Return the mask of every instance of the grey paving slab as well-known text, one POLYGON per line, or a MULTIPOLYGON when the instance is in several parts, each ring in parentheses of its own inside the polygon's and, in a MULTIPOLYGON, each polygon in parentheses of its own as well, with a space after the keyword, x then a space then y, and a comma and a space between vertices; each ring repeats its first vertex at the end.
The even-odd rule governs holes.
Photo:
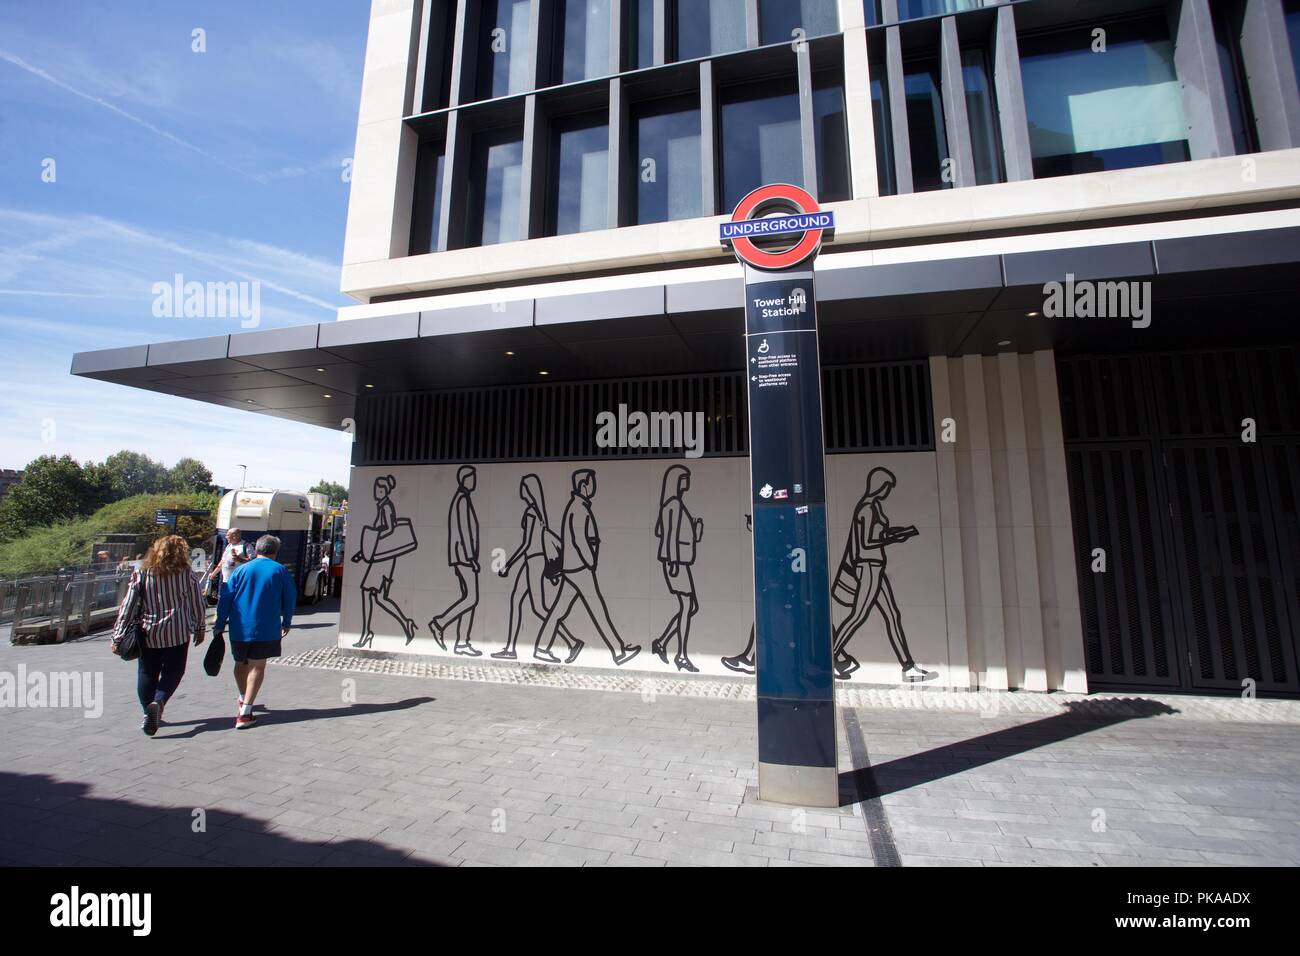
POLYGON ((841 752, 842 769, 868 762, 878 803, 837 811, 801 810, 757 803, 752 685, 744 682, 667 682, 652 703, 641 699, 639 679, 613 674, 523 677, 507 668, 437 664, 345 670, 333 649, 335 617, 325 608, 299 618, 326 625, 291 637, 288 646, 320 665, 271 667, 258 728, 233 731, 233 682, 191 668, 155 739, 138 732, 133 668, 111 657, 101 636, 57 646, 0 647, 0 672, 87 670, 105 675, 106 710, 97 720, 70 709, 0 708, 0 857, 3 863, 57 865, 415 865, 664 866, 872 865, 895 858, 903 865, 1295 865, 1300 863, 1300 740, 1292 708, 1236 702, 1179 701, 1173 716, 1145 716, 1131 704, 1096 702, 1085 717, 1056 699, 1004 694, 992 718, 952 696, 857 690, 842 697, 864 740, 865 753, 841 752), (341 678, 355 680, 357 704, 342 703, 341 678), (198 810, 206 815, 206 829, 191 829, 198 810))

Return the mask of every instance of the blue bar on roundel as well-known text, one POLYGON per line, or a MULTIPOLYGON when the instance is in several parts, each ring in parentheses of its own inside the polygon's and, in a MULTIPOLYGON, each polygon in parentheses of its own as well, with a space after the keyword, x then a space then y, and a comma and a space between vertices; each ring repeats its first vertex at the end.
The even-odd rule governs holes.
POLYGON ((824 449, 815 299, 812 272, 808 268, 777 273, 746 269, 746 335, 749 396, 751 484, 753 513, 760 798, 777 802, 817 806, 839 805, 827 542, 824 449))

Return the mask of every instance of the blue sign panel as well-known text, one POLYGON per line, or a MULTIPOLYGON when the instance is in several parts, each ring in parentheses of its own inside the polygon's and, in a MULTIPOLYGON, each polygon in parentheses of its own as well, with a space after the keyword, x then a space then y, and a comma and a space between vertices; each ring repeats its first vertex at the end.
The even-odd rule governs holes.
POLYGON ((835 227, 834 214, 828 211, 817 212, 787 216, 750 219, 739 221, 727 221, 720 225, 720 241, 728 242, 738 238, 759 238, 804 233, 815 229, 833 231, 835 227))
POLYGON ((749 397, 756 609, 755 620, 760 765, 806 768, 836 768, 824 452, 815 291, 810 271, 746 284, 746 333, 749 397))

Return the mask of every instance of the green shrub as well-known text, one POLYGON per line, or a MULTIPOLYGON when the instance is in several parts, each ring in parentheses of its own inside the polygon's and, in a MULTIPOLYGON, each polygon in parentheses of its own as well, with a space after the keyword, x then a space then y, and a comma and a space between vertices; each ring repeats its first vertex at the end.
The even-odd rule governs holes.
POLYGON ((170 530, 154 523, 156 510, 170 508, 210 511, 209 518, 179 518, 177 531, 192 542, 212 537, 215 530, 215 515, 220 496, 214 492, 139 494, 107 505, 87 517, 33 530, 21 537, 0 545, 0 576, 49 572, 65 566, 86 564, 91 558, 90 550, 97 538, 106 534, 133 534, 148 535, 151 541, 170 530))

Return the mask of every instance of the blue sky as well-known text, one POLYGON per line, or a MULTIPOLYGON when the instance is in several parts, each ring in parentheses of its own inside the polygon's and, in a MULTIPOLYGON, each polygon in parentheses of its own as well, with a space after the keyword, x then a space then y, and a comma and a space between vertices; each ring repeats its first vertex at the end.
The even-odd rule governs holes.
POLYGON ((366 0, 314 0, 310 3, 128 1, 100 5, 59 0, 22 4, 5 1, 0 36, 0 467, 21 467, 39 454, 67 454, 86 462, 128 447, 170 464, 183 455, 205 460, 218 484, 238 484, 241 462, 249 465, 248 482, 301 489, 321 478, 346 482, 350 445, 342 433, 68 375, 72 352, 241 331, 239 318, 156 318, 152 285, 181 273, 188 282, 259 281, 262 329, 332 320, 348 299, 337 291, 349 188, 342 171, 353 150, 369 4, 366 0), (206 53, 193 51, 195 29, 202 29, 206 53), (42 181, 53 159, 54 182, 42 181))

